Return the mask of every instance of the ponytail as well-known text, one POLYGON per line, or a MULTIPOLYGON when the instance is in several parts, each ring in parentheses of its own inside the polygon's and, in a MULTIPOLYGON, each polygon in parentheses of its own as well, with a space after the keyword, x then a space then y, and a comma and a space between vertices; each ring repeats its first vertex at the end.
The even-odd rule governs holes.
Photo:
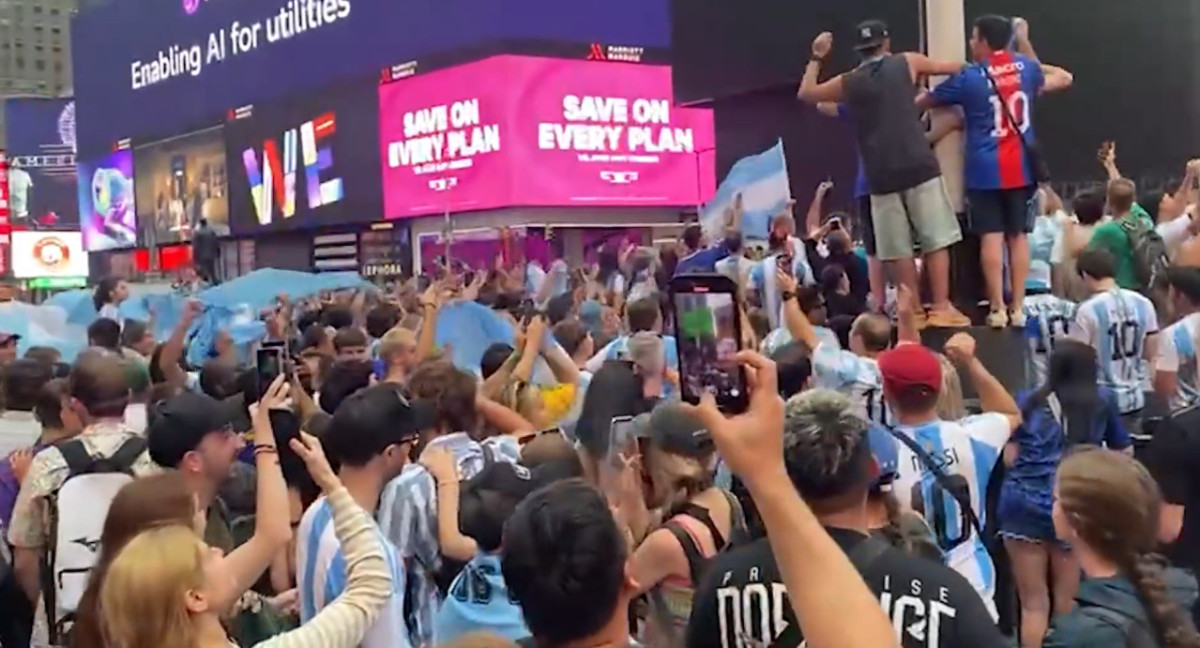
POLYGON ((1128 565, 1122 565, 1123 569, 1134 584, 1145 607, 1148 616, 1164 648, 1200 648, 1200 637, 1190 616, 1176 601, 1169 596, 1166 575, 1167 563, 1161 555, 1144 553, 1135 556, 1128 565))

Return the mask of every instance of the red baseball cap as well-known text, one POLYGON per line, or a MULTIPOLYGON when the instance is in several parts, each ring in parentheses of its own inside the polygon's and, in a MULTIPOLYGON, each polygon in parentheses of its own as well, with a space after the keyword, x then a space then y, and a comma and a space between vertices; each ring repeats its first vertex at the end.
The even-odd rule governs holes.
POLYGON ((940 392, 942 381, 942 372, 940 362, 934 353, 920 344, 908 343, 899 345, 885 352, 878 357, 878 364, 883 380, 885 392, 896 394, 914 387, 924 387, 935 393, 940 392))

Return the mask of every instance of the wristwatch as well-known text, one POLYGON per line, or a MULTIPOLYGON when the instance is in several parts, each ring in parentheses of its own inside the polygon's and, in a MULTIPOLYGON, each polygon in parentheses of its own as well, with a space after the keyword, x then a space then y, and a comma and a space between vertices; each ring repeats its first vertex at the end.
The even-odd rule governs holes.
POLYGON ((781 293, 782 302, 785 302, 796 298, 797 294, 789 291, 785 291, 781 293))

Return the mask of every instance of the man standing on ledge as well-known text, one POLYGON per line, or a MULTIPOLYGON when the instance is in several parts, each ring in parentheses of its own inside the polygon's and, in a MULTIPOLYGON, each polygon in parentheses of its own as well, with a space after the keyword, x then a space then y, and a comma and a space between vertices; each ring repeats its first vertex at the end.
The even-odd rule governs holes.
MULTIPOLYGON (((809 103, 833 102, 847 104, 854 124, 870 190, 872 214, 878 257, 886 263, 893 282, 908 286, 912 293, 919 295, 912 232, 916 231, 932 291, 933 302, 927 324, 938 327, 966 327, 971 322, 949 302, 949 247, 962 239, 960 227, 942 182, 940 167, 928 142, 916 107, 917 81, 925 76, 957 73, 964 64, 935 61, 919 53, 892 54, 888 25, 873 19, 857 27, 858 42, 855 47, 864 60, 858 68, 819 84, 822 62, 832 49, 833 34, 823 33, 813 41, 812 52, 797 97, 809 103)), ((924 312, 918 312, 918 322, 924 318, 924 312)))
POLYGON ((1041 94, 1070 87, 1073 77, 1064 70, 1039 63, 1028 35, 1028 23, 990 14, 976 19, 969 44, 975 63, 937 86, 918 103, 926 106, 959 105, 964 113, 966 137, 965 179, 970 227, 980 236, 982 266, 991 310, 986 322, 993 328, 1025 328, 1023 304, 1030 257, 1028 235, 1033 229, 1037 203, 1035 195, 1039 178, 1031 152, 1036 148, 1032 117, 1034 103, 1041 94), (1011 267, 1012 301, 1009 309, 1004 308, 1004 248, 1011 267), (1015 44, 1017 52, 1009 51, 1010 42, 1015 44))

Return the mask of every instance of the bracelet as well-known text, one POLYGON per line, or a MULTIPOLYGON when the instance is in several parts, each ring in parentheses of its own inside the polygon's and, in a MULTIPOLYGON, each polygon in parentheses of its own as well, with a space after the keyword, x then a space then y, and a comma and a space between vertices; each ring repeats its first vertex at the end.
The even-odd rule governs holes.
POLYGON ((781 293, 781 300, 784 302, 797 298, 797 294, 793 292, 786 291, 781 293))
POLYGON ((253 451, 253 455, 257 458, 261 454, 265 454, 269 455, 271 454, 278 455, 278 450, 273 446, 261 445, 257 445, 253 451))

